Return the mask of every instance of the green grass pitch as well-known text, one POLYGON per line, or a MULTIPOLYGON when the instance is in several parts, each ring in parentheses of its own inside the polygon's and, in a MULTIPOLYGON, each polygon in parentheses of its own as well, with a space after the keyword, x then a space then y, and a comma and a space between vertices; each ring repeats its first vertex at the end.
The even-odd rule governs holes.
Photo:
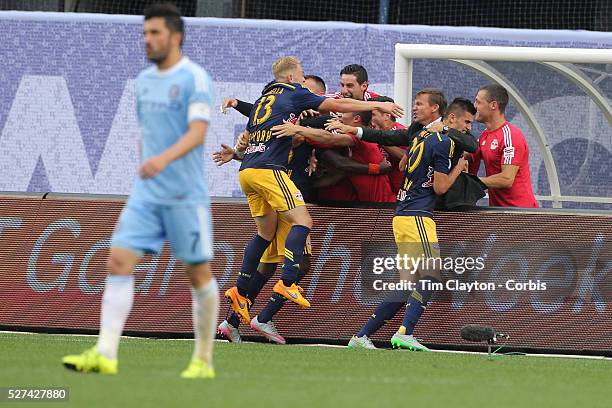
MULTIPOLYGON (((192 341, 182 341, 126 338, 122 340, 120 352, 120 373, 116 376, 74 373, 63 368, 59 360, 64 354, 77 353, 95 344, 95 337, 0 333, 0 387, 70 387, 69 403, 19 403, 14 406, 140 407, 292 407, 497 407, 612 407, 612 361, 583 359, 516 356, 497 356, 490 362, 485 355, 438 353, 417 353, 393 350, 358 351, 341 348, 247 343, 238 345, 218 342, 215 349, 215 364, 217 378, 213 380, 183 380, 177 375, 186 365, 191 354, 192 341)), ((14 404, 0 403, 0 408, 14 404)))

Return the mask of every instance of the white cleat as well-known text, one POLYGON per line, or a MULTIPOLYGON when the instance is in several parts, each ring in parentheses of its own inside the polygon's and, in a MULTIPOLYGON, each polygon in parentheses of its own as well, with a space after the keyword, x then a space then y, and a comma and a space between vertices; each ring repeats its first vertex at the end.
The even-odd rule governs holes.
POLYGON ((377 349, 369 338, 365 335, 361 337, 353 336, 350 340, 348 344, 348 348, 355 349, 367 349, 372 350, 377 349))
POLYGON ((392 347, 400 349, 400 348, 407 349, 413 351, 423 351, 427 352, 432 351, 422 344, 412 335, 409 335, 396 333, 392 336, 391 341, 392 347))
POLYGON ((274 324, 271 320, 266 323, 260 323, 258 320, 258 316, 251 319, 250 327, 255 330, 261 333, 269 340, 276 343, 281 344, 286 344, 285 339, 279 334, 277 329, 274 324))
POLYGON ((241 338, 240 334, 239 329, 233 326, 225 320, 218 326, 217 333, 221 334, 227 338, 230 342, 237 343, 241 343, 241 338))

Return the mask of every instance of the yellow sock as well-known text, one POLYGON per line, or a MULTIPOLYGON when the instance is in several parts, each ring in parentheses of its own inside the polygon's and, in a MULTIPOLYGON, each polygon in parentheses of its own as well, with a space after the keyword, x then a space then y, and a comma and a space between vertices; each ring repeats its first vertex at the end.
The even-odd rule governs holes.
POLYGON ((406 333, 406 327, 404 326, 400 326, 400 327, 397 332, 398 334, 405 335, 406 333))

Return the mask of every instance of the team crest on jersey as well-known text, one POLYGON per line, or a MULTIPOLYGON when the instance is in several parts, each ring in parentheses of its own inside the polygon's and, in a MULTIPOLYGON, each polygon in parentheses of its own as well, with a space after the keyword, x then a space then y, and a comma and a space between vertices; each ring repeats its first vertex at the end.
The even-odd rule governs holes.
POLYGON ((495 150, 498 146, 498 141, 499 140, 495 139, 491 142, 490 148, 491 150, 495 150))
POLYGON ((179 86, 175 84, 174 84, 170 87, 169 91, 169 95, 168 95, 170 99, 176 99, 179 94, 179 86))
POLYGON ((300 201, 304 201, 302 194, 300 190, 297 190, 294 195, 295 195, 295 198, 300 201))

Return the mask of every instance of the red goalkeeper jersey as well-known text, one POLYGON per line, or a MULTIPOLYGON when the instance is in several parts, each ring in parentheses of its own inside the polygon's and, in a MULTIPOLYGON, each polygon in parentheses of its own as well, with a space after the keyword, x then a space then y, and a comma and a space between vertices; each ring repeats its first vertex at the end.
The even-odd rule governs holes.
POLYGON ((474 159, 470 166, 470 172, 476 175, 480 166, 480 160, 484 161, 487 177, 500 173, 503 165, 513 165, 519 168, 512 186, 508 188, 489 188, 489 205, 504 207, 538 207, 532 188, 528 158, 529 150, 524 136, 520 129, 506 121, 500 128, 492 131, 485 129, 480 136, 478 149, 473 155, 474 159))

